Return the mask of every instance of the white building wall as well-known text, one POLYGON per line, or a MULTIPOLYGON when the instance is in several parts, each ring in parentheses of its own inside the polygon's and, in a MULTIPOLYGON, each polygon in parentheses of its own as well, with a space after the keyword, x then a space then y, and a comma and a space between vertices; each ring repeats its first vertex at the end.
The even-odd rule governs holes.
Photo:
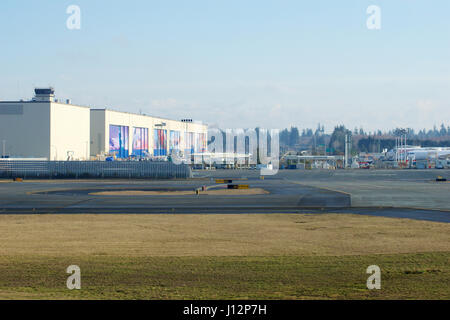
POLYGON ((90 130, 91 146, 90 150, 91 152, 91 156, 95 156, 99 155, 103 152, 105 152, 106 141, 105 132, 106 132, 105 125, 106 125, 105 118, 105 113, 103 110, 93 109, 90 112, 90 130))
POLYGON ((59 103, 51 103, 50 118, 50 140, 51 160, 67 160, 69 154, 73 156, 73 160, 89 160, 90 154, 90 110, 88 107, 84 107, 59 103))
MULTIPOLYGON (((91 142, 93 147, 91 153, 93 155, 97 155, 103 152, 108 155, 109 151, 109 129, 110 125, 129 126, 128 148, 130 155, 132 151, 133 133, 133 127, 147 128, 149 135, 149 151, 152 155, 154 147, 154 129, 160 129, 167 130, 167 139, 169 140, 170 136, 170 130, 180 131, 180 150, 185 149, 185 132, 204 133, 207 140, 207 125, 196 123, 186 123, 179 121, 160 118, 142 115, 103 109, 93 109, 91 112, 91 142), (166 123, 164 127, 156 127, 156 125, 166 123), (101 143, 97 142, 99 138, 103 138, 101 143)), ((167 152, 169 152, 169 141, 167 142, 167 152)))
POLYGON ((50 160, 67 160, 69 153, 74 160, 88 160, 90 155, 94 156, 103 153, 109 153, 109 125, 129 126, 128 149, 131 155, 133 139, 133 127, 148 128, 149 153, 153 154, 154 144, 154 129, 162 129, 167 130, 167 153, 169 153, 170 130, 180 131, 180 143, 179 148, 183 151, 186 147, 186 133, 190 132, 197 133, 204 133, 207 140, 207 126, 199 123, 186 123, 179 121, 110 110, 101 110, 55 102, 1 102, 0 103, 0 156, 5 142, 6 155, 18 158, 46 158, 50 160), (155 125, 165 123, 162 128, 155 125))
POLYGON ((50 102, 0 102, 0 156, 3 150, 3 141, 5 141, 6 155, 19 158, 50 158, 50 102))

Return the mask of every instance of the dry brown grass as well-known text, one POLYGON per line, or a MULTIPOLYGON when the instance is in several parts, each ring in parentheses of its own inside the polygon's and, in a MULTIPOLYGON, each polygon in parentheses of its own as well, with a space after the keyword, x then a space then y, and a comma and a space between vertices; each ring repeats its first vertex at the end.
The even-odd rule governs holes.
POLYGON ((277 256, 285 255, 321 256, 358 255, 450 251, 450 224, 354 215, 333 214, 297 215, 254 214, 230 215, 166 215, 0 215, 0 255, 11 256, 121 256, 125 257, 162 256, 277 256))
POLYGON ((269 192, 261 188, 251 188, 249 189, 211 189, 204 192, 200 192, 200 195, 206 194, 207 195, 252 195, 269 194, 269 192))

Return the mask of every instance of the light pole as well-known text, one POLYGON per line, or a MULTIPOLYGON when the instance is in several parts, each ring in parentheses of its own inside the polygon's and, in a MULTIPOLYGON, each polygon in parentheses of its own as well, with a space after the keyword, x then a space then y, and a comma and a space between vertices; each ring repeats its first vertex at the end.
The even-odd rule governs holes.
POLYGON ((409 130, 408 129, 404 129, 404 146, 405 162, 405 167, 407 164, 408 159, 407 156, 407 135, 409 130))
POLYGON ((403 164, 406 164, 407 160, 406 155, 407 157, 406 150, 406 142, 408 130, 403 128, 399 128, 395 130, 396 140, 396 159, 397 165, 403 166, 403 164))
MULTIPOLYGON (((190 148, 191 146, 188 146, 188 127, 188 123, 192 123, 192 119, 182 119, 181 121, 185 123, 185 130, 184 143, 185 147, 184 150, 185 153, 188 149, 188 147, 189 147, 189 156, 190 154, 190 148)), ((186 155, 185 156, 186 158, 186 155)))
POLYGON ((395 137, 395 161, 397 161, 397 139, 399 138, 395 137))
POLYGON ((406 143, 407 133, 407 129, 402 129, 401 131, 402 139, 401 137, 403 144, 402 153, 403 155, 402 160, 402 164, 405 165, 406 165, 407 160, 406 143))
POLYGON ((344 168, 350 167, 349 166, 350 162, 349 159, 349 155, 351 155, 351 145, 350 143, 351 139, 349 133, 346 133, 345 137, 344 152, 344 168))

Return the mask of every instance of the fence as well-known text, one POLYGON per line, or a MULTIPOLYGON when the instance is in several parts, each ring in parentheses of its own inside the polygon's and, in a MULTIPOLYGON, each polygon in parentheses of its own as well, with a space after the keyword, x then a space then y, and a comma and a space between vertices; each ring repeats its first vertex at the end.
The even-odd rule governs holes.
POLYGON ((12 160, 0 159, 0 178, 51 178, 49 179, 68 178, 76 179, 83 178, 137 178, 160 179, 188 178, 193 175, 189 166, 185 164, 176 165, 176 164, 169 162, 135 161, 114 161, 110 162, 94 161, 34 161, 12 160))

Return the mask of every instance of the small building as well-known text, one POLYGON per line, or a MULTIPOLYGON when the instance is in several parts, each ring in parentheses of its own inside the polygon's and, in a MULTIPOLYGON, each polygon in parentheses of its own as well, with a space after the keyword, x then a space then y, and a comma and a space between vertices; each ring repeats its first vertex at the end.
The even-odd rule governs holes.
POLYGON ((45 158, 51 160, 66 160, 69 158, 83 160, 88 159, 90 154, 90 108, 70 104, 70 100, 65 103, 59 102, 55 99, 53 87, 43 89, 35 89, 35 97, 30 101, 0 101, 0 149, 2 157, 10 156, 17 158, 45 158))

